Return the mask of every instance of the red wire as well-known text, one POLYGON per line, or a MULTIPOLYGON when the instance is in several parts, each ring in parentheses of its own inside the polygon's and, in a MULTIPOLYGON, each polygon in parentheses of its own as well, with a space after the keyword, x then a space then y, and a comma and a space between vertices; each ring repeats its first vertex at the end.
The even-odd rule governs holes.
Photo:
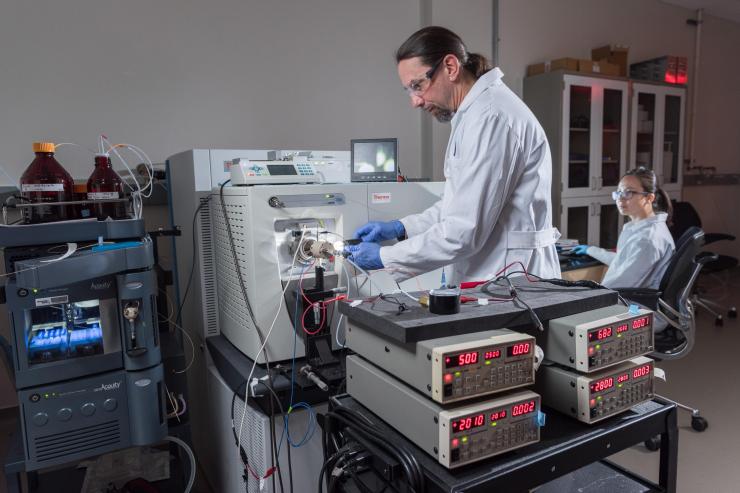
POLYGON ((530 279, 529 274, 524 266, 521 261, 517 261, 510 263, 497 273, 496 273, 495 277, 497 277, 503 273, 507 270, 512 266, 518 264, 521 268, 525 275, 525 276, 529 282, 538 282, 539 280, 535 278, 531 278, 530 279))

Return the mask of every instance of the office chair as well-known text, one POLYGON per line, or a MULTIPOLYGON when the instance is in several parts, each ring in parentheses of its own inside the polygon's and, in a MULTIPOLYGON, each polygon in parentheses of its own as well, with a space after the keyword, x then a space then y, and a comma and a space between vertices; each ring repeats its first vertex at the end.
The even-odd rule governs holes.
MULTIPOLYGON (((665 321, 668 325, 664 331, 655 334, 655 351, 649 355, 658 360, 667 360, 683 358, 692 350, 695 339, 695 330, 694 300, 691 293, 700 271, 706 264, 716 260, 717 255, 707 252, 701 252, 705 236, 703 231, 697 227, 691 227, 681 236, 676 244, 676 249, 657 289, 637 288, 613 288, 625 298, 640 304, 656 312, 656 316, 665 321)), ((659 396, 674 403, 680 408, 691 412, 692 416, 691 425, 693 429, 700 432, 705 430, 709 423, 701 416, 699 410, 664 397, 659 396)), ((645 442, 646 447, 651 450, 656 450, 660 442, 653 439, 645 442)))
MULTIPOLYGON (((691 203, 672 201, 673 208, 672 223, 669 228, 676 242, 689 228, 694 227, 702 228, 702 223, 698 213, 691 203)), ((737 318, 737 310, 735 306, 725 307, 701 295, 701 290, 698 286, 692 296, 694 304, 704 309, 714 316, 716 326, 723 326, 724 321, 723 314, 726 310, 728 318, 737 318)), ((719 273, 733 268, 738 265, 738 258, 726 255, 718 255, 717 259, 706 264, 702 271, 706 273, 719 273)), ((705 245, 724 240, 733 241, 737 238, 731 234, 718 233, 705 233, 705 245)))

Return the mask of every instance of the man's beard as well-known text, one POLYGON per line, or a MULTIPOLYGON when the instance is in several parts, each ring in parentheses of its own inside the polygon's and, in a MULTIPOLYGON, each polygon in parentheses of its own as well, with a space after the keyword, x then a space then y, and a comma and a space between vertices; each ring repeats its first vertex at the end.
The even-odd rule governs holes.
POLYGON ((434 116, 437 121, 441 123, 449 123, 453 118, 455 113, 451 110, 442 108, 438 106, 434 105, 432 109, 427 111, 434 116))
POLYGON ((455 113, 453 111, 449 110, 445 110, 439 109, 437 113, 434 114, 434 116, 437 120, 438 122, 443 123, 449 123, 453 118, 455 113))

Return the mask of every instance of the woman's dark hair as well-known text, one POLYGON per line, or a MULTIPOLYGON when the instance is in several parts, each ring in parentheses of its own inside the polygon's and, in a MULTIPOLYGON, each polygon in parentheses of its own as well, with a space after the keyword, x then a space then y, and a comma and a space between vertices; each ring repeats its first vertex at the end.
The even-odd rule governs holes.
POLYGON ((432 66, 449 54, 455 55, 461 63, 463 67, 477 79, 492 69, 490 62, 482 55, 474 53, 468 53, 466 46, 458 35, 448 29, 438 26, 429 26, 419 30, 410 36, 398 49, 396 53, 396 63, 412 58, 419 57, 424 65, 432 66))
POLYGON ((654 207, 661 211, 666 212, 668 216, 667 222, 670 224, 672 218, 673 210, 672 204, 667 192, 658 186, 656 175, 653 170, 641 166, 635 169, 626 171, 625 176, 633 176, 638 179, 644 191, 655 194, 655 198, 654 207))

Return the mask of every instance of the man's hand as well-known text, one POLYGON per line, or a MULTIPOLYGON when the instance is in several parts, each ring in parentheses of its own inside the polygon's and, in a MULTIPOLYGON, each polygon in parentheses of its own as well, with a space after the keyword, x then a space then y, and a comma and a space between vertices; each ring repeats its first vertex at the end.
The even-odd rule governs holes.
POLYGON ((359 244, 349 246, 345 249, 350 253, 348 259, 357 264, 360 268, 368 270, 374 270, 381 269, 384 267, 379 255, 380 245, 372 242, 363 242, 359 244))
POLYGON ((405 236, 406 233, 403 224, 397 220, 386 222, 369 222, 360 228, 355 232, 354 237, 360 239, 364 242, 378 242, 386 240, 394 239, 405 236))

